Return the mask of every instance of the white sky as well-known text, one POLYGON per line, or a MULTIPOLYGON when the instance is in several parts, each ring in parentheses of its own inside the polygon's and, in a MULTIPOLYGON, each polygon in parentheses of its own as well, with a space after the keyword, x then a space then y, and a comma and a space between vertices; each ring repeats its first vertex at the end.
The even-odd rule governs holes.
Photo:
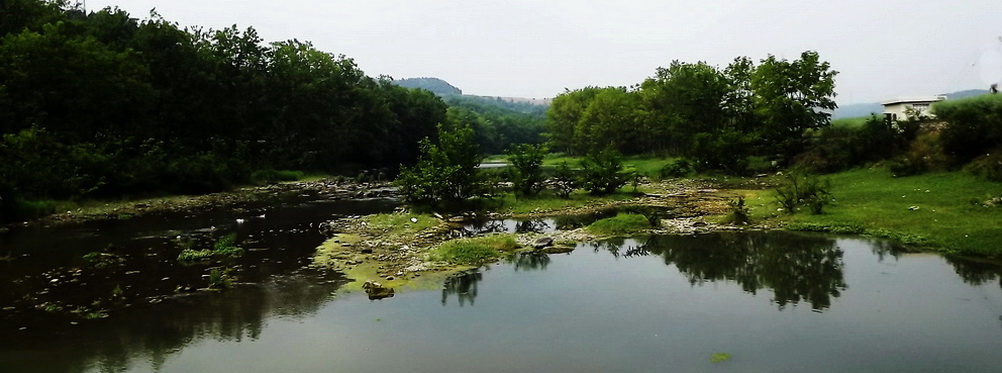
POLYGON ((658 66, 666 66, 675 59, 687 62, 703 61, 723 67, 739 55, 758 60, 769 54, 794 59, 804 50, 815 50, 837 70, 837 101, 841 104, 876 101, 899 96, 929 95, 988 86, 1002 77, 1002 0, 919 1, 891 0, 786 1, 698 0, 685 1, 629 0, 559 0, 555 1, 451 0, 92 0, 86 2, 89 11, 116 5, 138 18, 147 18, 151 9, 184 26, 197 25, 212 28, 253 26, 267 42, 296 38, 311 41, 319 49, 352 57, 369 76, 389 75, 395 78, 438 77, 451 83, 469 94, 542 98, 589 85, 633 85, 652 75, 658 66))

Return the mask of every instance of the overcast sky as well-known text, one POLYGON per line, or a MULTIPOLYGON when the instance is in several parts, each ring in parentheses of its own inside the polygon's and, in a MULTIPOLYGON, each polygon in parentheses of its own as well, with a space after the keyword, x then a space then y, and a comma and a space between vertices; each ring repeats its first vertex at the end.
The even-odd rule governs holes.
POLYGON ((723 67, 739 55, 759 60, 769 54, 794 59, 804 50, 815 50, 837 70, 837 101, 841 104, 876 101, 901 96, 927 95, 988 86, 1002 77, 1002 0, 918 1, 891 0, 785 1, 696 0, 690 1, 641 0, 598 1, 440 0, 89 0, 86 5, 90 11, 116 5, 138 18, 147 18, 152 8, 170 21, 213 28, 253 26, 267 42, 296 38, 311 41, 319 49, 352 57, 369 76, 389 75, 395 78, 439 77, 470 94, 538 98, 555 96, 564 90, 590 86, 625 86, 638 83, 675 59, 688 62, 704 61, 723 67))

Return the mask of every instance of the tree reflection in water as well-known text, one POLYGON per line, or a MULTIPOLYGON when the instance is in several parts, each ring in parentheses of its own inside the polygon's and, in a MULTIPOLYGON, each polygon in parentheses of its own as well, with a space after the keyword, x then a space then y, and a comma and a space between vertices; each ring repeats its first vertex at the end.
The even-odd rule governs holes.
POLYGON ((207 338, 223 341, 241 341, 247 338, 254 340, 260 337, 266 320, 271 317, 305 318, 314 313, 331 298, 331 293, 339 286, 335 284, 317 285, 317 279, 305 276, 281 278, 265 285, 240 287, 221 294, 198 294, 166 302, 142 311, 135 310, 104 320, 86 322, 67 330, 64 323, 54 323, 50 320, 29 329, 38 333, 25 333, 18 339, 0 338, 0 351, 10 351, 38 349, 49 351, 60 351, 59 357, 38 359, 27 353, 23 361, 8 361, 16 372, 19 366, 29 368, 23 371, 49 371, 72 372, 85 371, 92 367, 103 372, 125 371, 136 362, 144 360, 149 362, 151 370, 159 371, 169 356, 198 341, 207 338))
POLYGON ((508 262, 514 265, 514 269, 517 271, 545 270, 551 261, 550 256, 546 253, 535 251, 530 251, 528 252, 523 252, 513 255, 507 259, 508 262))
POLYGON ((457 274, 449 277, 445 281, 442 292, 441 302, 443 306, 447 306, 447 301, 450 295, 456 294, 460 307, 464 306, 467 301, 471 306, 474 305, 475 299, 477 295, 477 284, 483 279, 483 275, 479 271, 475 270, 457 274))
POLYGON ((675 266, 694 285, 723 280, 733 281, 741 285, 744 291, 755 294, 762 289, 771 289, 774 295, 773 301, 782 309, 791 304, 795 305, 801 302, 809 303, 814 310, 821 311, 830 307, 832 298, 836 298, 847 288, 843 275, 843 252, 835 244, 833 239, 816 236, 718 233, 700 236, 696 238, 684 236, 654 236, 640 240, 638 245, 623 248, 623 241, 606 241, 595 248, 603 248, 617 257, 628 257, 654 255, 662 257, 666 265, 675 266), (607 246, 618 246, 615 250, 607 246))
MULTIPOLYGON (((973 285, 982 285, 998 279, 1002 278, 1002 268, 997 261, 993 261, 982 259, 967 258, 955 256, 944 256, 945 260, 954 267, 955 272, 961 277, 964 282, 973 285)), ((999 286, 1002 287, 1002 281, 999 281, 999 286)))

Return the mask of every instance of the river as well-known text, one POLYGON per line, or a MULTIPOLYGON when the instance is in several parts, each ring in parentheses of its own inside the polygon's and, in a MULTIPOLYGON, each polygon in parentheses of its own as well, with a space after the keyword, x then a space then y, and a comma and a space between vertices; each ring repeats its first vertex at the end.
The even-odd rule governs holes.
MULTIPOLYGON (((904 372, 997 371, 1002 364, 1002 292, 999 263, 905 252, 884 241, 778 232, 717 233, 694 236, 653 236, 580 243, 572 253, 555 255, 525 254, 447 280, 440 291, 402 291, 392 298, 371 302, 363 293, 339 291, 345 280, 335 273, 303 268, 313 247, 323 238, 310 224, 341 214, 389 211, 395 206, 391 200, 289 202, 278 207, 247 206, 195 216, 165 216, 0 234, 4 247, 14 247, 18 259, 3 264, 4 297, 0 306, 19 305, 0 320, 0 372, 400 372, 490 371, 494 372, 723 371, 746 372, 904 372), (109 309, 109 318, 85 320, 22 310, 17 295, 38 297, 35 302, 56 302, 55 293, 79 304, 93 295, 58 293, 59 284, 40 296, 20 278, 56 272, 86 265, 78 256, 110 244, 127 257, 127 269, 138 268, 145 280, 128 282, 113 273, 106 280, 137 287, 170 288, 200 281, 206 265, 192 269, 171 268, 166 252, 174 235, 210 234, 233 231, 262 251, 252 251, 237 264, 246 283, 224 292, 197 292, 183 296, 136 298, 161 300, 109 309)), ((95 276, 66 285, 78 292, 91 287, 110 287, 95 276)), ((503 231, 518 228, 504 222, 503 231)))

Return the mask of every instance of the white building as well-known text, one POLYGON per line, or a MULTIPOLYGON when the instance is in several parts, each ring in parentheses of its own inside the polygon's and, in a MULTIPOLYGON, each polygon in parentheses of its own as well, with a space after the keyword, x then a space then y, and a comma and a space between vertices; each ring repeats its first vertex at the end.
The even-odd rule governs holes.
POLYGON ((934 116, 930 111, 930 107, 933 103, 945 100, 946 96, 940 95, 938 96, 912 97, 908 98, 901 98, 888 101, 881 103, 884 107, 883 113, 886 119, 893 121, 908 119, 906 112, 910 109, 915 111, 918 115, 930 117, 934 116))

